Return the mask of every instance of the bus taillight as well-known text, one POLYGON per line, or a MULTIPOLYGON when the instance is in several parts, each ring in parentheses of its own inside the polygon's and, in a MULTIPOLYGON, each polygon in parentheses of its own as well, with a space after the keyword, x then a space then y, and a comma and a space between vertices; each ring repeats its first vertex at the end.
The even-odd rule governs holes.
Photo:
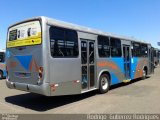
POLYGON ((39 70, 39 79, 42 80, 43 76, 43 71, 44 71, 43 67, 40 67, 39 70))
POLYGON ((56 89, 57 86, 58 88, 59 84, 51 84, 50 86, 52 91, 55 91, 56 89))
POLYGON ((8 77, 8 69, 6 65, 6 74, 8 77))

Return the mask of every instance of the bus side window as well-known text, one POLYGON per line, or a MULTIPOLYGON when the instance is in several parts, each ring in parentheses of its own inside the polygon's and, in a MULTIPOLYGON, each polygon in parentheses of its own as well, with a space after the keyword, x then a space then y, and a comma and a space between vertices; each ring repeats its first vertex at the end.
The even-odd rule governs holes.
POLYGON ((148 48, 146 44, 141 44, 141 51, 142 57, 147 57, 148 55, 148 48))
POLYGON ((54 57, 62 57, 60 58, 65 57, 67 58, 72 57, 77 57, 79 53, 78 52, 78 38, 77 33, 76 31, 63 28, 55 27, 51 26, 49 31, 50 33, 50 39, 51 51, 51 55, 54 57))
POLYGON ((65 35, 66 33, 66 52, 68 53, 67 56, 78 56, 78 42, 77 33, 75 31, 71 30, 66 30, 65 35))
POLYGON ((140 43, 134 42, 131 43, 133 44, 132 55, 134 57, 141 57, 141 54, 140 43))
POLYGON ((87 62, 87 42, 86 41, 82 41, 81 44, 81 59, 82 57, 81 62, 82 64, 86 64, 87 62))
POLYGON ((116 38, 110 38, 111 52, 111 56, 114 57, 121 57, 122 56, 121 45, 121 40, 116 38))
POLYGON ((89 63, 92 64, 94 63, 94 43, 90 42, 89 45, 89 63))
POLYGON ((110 48, 109 41, 109 37, 103 36, 98 36, 98 49, 99 57, 110 57, 110 48))
POLYGON ((133 47, 132 52, 132 56, 135 57, 147 57, 148 55, 148 48, 147 44, 144 44, 136 42, 132 42, 133 47))

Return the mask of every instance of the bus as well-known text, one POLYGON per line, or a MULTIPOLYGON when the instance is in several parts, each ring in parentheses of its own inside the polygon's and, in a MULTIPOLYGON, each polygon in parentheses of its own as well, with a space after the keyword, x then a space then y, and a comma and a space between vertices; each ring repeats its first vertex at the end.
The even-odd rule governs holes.
POLYGON ((65 22, 42 16, 33 18, 11 25, 8 29, 8 33, 6 45, 6 59, 7 76, 6 83, 8 88, 21 90, 35 93, 48 96, 71 95, 85 93, 94 90, 98 90, 102 93, 107 93, 111 85, 117 84, 123 82, 128 82, 137 78, 145 78, 150 75, 154 72, 153 59, 153 50, 151 44, 143 41, 139 41, 133 38, 120 36, 81 26, 70 23, 65 22))
MULTIPOLYGON (((160 48, 158 51, 159 58, 159 62, 160 62, 160 48)), ((159 63, 159 64, 160 64, 160 63, 159 63)))
POLYGON ((159 57, 160 53, 159 55, 159 49, 158 48, 154 48, 154 65, 156 68, 159 64, 159 60, 160 56, 159 57))
POLYGON ((0 50, 0 79, 4 79, 2 78, 6 77, 6 71, 5 58, 5 50, 1 49, 3 50, 0 50))

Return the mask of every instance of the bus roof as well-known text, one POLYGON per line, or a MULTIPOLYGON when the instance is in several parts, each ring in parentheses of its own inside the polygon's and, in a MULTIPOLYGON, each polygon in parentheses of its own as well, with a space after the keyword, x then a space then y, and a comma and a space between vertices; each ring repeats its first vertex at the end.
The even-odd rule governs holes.
POLYGON ((87 27, 82 26, 66 22, 59 20, 58 20, 51 18, 43 16, 38 16, 40 17, 36 17, 25 20, 17 23, 10 26, 9 28, 18 24, 29 21, 36 19, 41 19, 46 22, 46 23, 50 25, 54 25, 60 27, 62 27, 75 30, 84 32, 89 33, 91 33, 97 35, 101 35, 117 38, 121 38, 119 39, 133 41, 143 43, 149 44, 151 45, 150 43, 143 40, 140 40, 133 37, 128 37, 124 36, 111 33, 107 32, 105 32, 98 30, 87 27))

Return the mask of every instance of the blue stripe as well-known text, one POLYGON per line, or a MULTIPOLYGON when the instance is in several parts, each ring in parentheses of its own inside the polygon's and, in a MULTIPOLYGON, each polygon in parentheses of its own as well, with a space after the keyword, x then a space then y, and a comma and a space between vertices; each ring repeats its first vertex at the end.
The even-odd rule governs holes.
POLYGON ((32 57, 33 56, 30 55, 26 56, 15 56, 23 67, 27 70, 29 69, 29 67, 32 57))
POLYGON ((131 79, 134 79, 134 74, 135 76, 136 69, 138 62, 138 58, 137 57, 133 57, 131 61, 131 79))

